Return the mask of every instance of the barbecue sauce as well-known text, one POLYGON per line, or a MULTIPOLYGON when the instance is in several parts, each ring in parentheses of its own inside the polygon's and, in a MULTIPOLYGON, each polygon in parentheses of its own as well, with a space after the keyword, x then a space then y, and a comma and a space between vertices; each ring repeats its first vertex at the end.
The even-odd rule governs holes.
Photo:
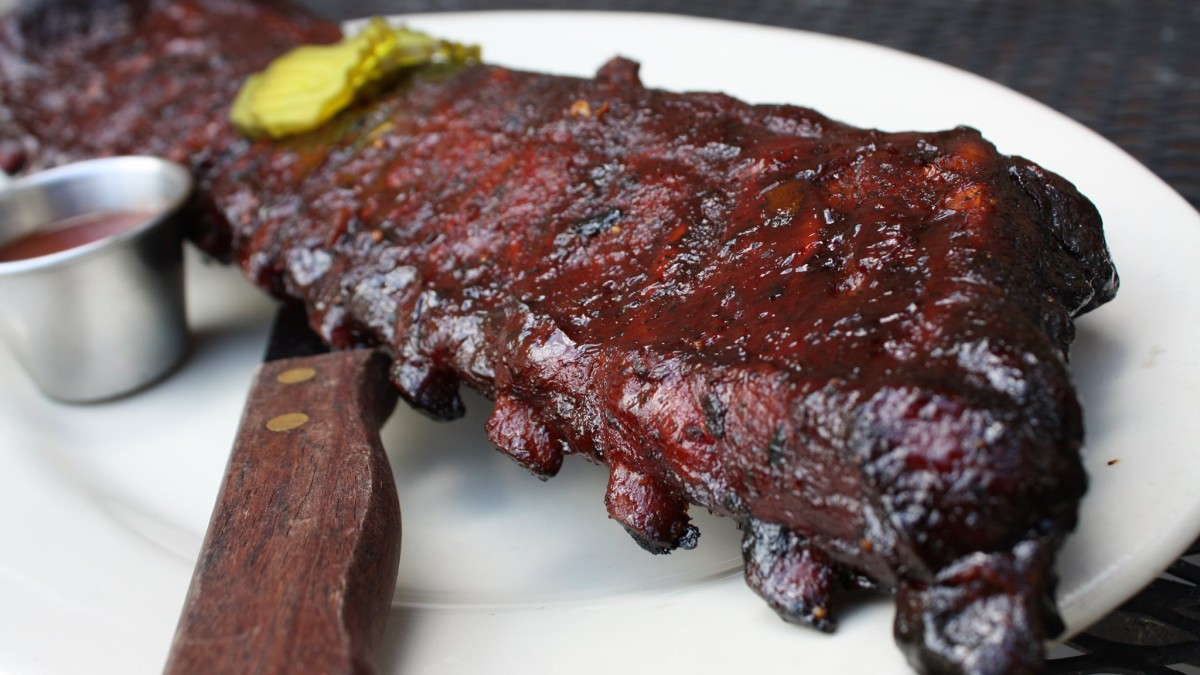
POLYGON ((24 260, 54 254, 125 232, 153 217, 154 213, 143 211, 111 211, 85 214, 64 219, 40 228, 0 246, 0 263, 24 260))

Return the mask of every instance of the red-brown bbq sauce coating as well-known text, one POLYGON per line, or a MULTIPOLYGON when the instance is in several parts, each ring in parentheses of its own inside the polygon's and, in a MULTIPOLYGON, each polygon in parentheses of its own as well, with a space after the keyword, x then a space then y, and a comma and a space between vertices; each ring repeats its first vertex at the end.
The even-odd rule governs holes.
POLYGON ((248 141, 225 122, 240 81, 295 44, 337 40, 339 27, 295 9, 228 0, 76 4, 50 2, 0 32, 0 136, 37 151, 27 162, 33 168, 98 154, 155 154, 186 163, 195 173, 207 225, 192 236, 208 253, 230 257, 265 290, 304 301, 321 334, 336 347, 379 344, 395 358, 392 379, 407 399, 437 417, 461 414, 460 383, 497 401, 487 432, 493 443, 539 476, 553 476, 569 451, 609 467, 608 512, 651 551, 696 545, 688 502, 736 519, 745 533, 746 579, 785 619, 833 628, 832 594, 846 586, 890 589, 897 597, 896 637, 914 665, 927 672, 1011 675, 1040 669, 1043 639, 1061 629, 1054 610, 1053 554, 1073 525, 1085 479, 1079 455, 1083 424, 1065 361, 1075 317, 1112 299, 1118 284, 1095 208, 1066 181, 1022 159, 1004 156, 972 129, 893 134, 849 127, 797 106, 752 105, 716 94, 678 94, 642 88, 635 63, 614 60, 594 79, 563 78, 480 65, 451 73, 432 68, 347 111, 317 132, 276 143, 248 141), (60 103, 70 91, 89 92, 70 107, 60 103))
POLYGON ((154 216, 153 212, 141 211, 109 211, 83 214, 67 218, 41 227, 0 246, 0 262, 12 262, 40 257, 62 252, 129 231, 154 216))

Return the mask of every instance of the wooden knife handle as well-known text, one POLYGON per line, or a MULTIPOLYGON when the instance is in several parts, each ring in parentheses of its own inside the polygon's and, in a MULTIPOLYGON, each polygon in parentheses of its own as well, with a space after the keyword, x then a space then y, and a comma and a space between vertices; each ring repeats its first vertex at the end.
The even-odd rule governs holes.
POLYGON ((379 429, 395 405, 395 390, 386 380, 387 358, 371 350, 355 350, 265 363, 257 372, 164 671, 171 674, 294 673, 374 673, 376 655, 395 586, 400 549, 400 511, 392 473, 379 438, 379 429))

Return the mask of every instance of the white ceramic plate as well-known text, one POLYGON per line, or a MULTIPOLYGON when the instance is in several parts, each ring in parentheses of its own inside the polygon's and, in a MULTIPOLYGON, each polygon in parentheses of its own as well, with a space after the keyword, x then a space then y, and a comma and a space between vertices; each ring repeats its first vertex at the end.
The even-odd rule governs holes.
MULTIPOLYGON (((647 84, 681 90, 720 90, 754 101, 805 104, 848 122, 892 130, 941 128, 963 123, 978 127, 1005 152, 1025 155, 1073 179, 1100 206, 1124 283, 1118 300, 1081 321, 1072 366, 1086 405, 1089 439, 1084 458, 1092 480, 1079 528, 1061 556, 1061 605, 1072 630, 1080 629, 1115 607, 1179 555, 1200 529, 1200 466, 1191 455, 1200 431, 1200 355, 1200 277, 1191 258, 1200 247, 1200 216, 1152 174, 1102 138, 1044 107, 989 82, 931 62, 860 43, 798 32, 657 15, 533 12, 416 16, 409 25, 455 39, 481 42, 492 63, 585 76, 615 53, 639 59, 647 84)), ((560 477, 544 485, 489 448, 481 430, 489 406, 474 398, 467 421, 443 426, 400 408, 384 433, 398 478, 405 528, 400 580, 382 660, 387 673, 799 672, 896 673, 908 670, 892 642, 890 601, 852 597, 840 607, 841 629, 832 637, 780 622, 739 578, 738 534, 730 523, 702 516, 700 548, 660 558, 644 554, 603 511, 604 470, 572 457, 560 477)), ((193 258, 188 280, 196 347, 175 377, 133 398, 105 405, 72 408, 43 399, 4 352, 0 352, 0 673, 155 673, 161 669, 253 370, 264 342, 271 306, 230 270, 201 265, 193 258)))

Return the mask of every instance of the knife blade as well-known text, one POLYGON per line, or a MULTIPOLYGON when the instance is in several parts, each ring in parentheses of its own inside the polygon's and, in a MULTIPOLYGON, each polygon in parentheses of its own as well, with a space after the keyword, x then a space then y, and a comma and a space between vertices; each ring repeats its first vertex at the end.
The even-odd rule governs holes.
POLYGON ((309 328, 302 306, 285 305, 278 312, 264 361, 253 380, 225 474, 188 591, 164 672, 173 675, 200 673, 374 673, 375 660, 396 581, 400 547, 400 510, 393 477, 378 431, 395 406, 396 392, 387 380, 387 356, 370 349, 329 352, 309 328))

